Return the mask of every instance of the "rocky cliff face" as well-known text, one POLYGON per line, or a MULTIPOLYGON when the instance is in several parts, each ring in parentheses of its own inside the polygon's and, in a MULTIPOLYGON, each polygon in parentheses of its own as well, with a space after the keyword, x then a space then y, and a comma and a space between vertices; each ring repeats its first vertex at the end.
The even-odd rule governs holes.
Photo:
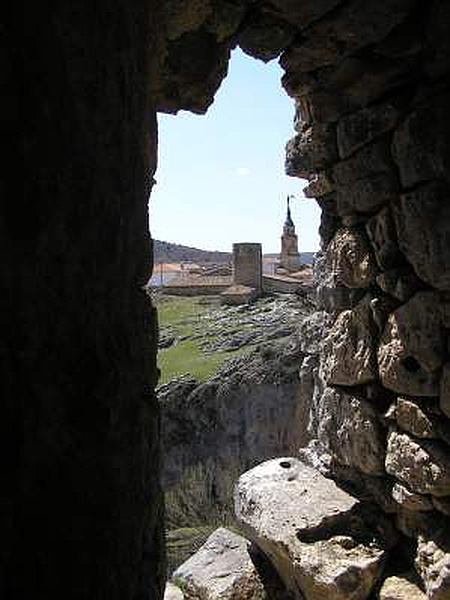
POLYGON ((166 513, 168 527, 184 527, 234 521, 233 502, 233 487, 239 475, 263 459, 295 452, 301 446, 305 446, 309 439, 306 429, 308 420, 306 399, 301 386, 298 366, 302 359, 302 351, 298 337, 294 335, 286 341, 262 344, 253 354, 229 361, 212 380, 201 384, 187 377, 161 387, 158 395, 161 408, 164 464, 162 476, 163 487, 166 493, 166 513))

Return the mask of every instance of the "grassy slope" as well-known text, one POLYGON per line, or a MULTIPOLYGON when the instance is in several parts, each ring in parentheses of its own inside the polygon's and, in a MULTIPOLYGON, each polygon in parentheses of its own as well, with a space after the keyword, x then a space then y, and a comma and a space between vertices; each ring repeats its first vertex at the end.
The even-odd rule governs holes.
MULTIPOLYGON (((204 381, 213 376, 222 364, 233 356, 243 352, 243 350, 234 352, 216 352, 212 354, 205 354, 201 351, 198 340, 190 338, 179 342, 170 348, 160 350, 158 354, 158 362, 161 373, 160 383, 162 384, 182 375, 188 373, 200 381, 204 381)), ((195 333, 207 334, 207 320, 203 318, 213 307, 207 299, 198 297, 179 297, 161 296, 157 301, 157 305, 160 328, 169 328, 176 336, 191 336, 195 333)))

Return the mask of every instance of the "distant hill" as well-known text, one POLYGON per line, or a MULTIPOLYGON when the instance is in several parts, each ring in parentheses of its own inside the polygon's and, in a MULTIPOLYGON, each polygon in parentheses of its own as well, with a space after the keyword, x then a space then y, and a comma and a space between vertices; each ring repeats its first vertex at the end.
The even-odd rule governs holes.
POLYGON ((154 259, 155 263, 172 263, 187 262, 202 263, 209 262, 217 264, 223 263, 227 263, 231 261, 231 253, 215 251, 209 251, 177 244, 167 242, 158 240, 154 240, 154 259))
MULTIPOLYGON (((215 251, 209 251, 177 244, 167 242, 158 240, 154 240, 154 259, 155 263, 178 263, 182 262, 205 263, 213 263, 217 264, 224 263, 229 263, 231 260, 231 253, 215 251)), ((301 255, 302 263, 311 264, 315 253, 311 252, 303 252, 301 255)), ((264 257, 273 258, 277 258, 280 254, 274 253, 264 254, 264 257)))

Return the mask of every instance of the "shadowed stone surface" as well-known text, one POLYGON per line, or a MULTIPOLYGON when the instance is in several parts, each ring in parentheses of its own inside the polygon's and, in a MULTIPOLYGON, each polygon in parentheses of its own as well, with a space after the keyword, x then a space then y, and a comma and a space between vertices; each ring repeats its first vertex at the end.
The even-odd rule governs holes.
POLYGON ((448 267, 450 259, 449 241, 450 237, 450 204, 448 200, 450 193, 450 187, 444 186, 440 183, 434 182, 424 185, 408 193, 402 194, 399 200, 394 203, 394 217, 400 248, 419 276, 427 283, 441 290, 450 290, 450 271, 448 267))
POLYGON ((436 396, 438 392, 438 371, 444 361, 444 339, 439 312, 437 308, 438 298, 433 292, 419 292, 404 305, 390 315, 382 336, 378 351, 378 362, 381 381, 388 388, 400 393, 415 396, 436 396))

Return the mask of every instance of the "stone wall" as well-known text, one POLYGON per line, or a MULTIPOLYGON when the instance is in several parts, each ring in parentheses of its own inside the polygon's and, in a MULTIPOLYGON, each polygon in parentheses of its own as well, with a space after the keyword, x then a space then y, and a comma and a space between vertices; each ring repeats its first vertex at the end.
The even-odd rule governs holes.
MULTIPOLYGON (((20 123, 24 156, 13 186, 4 190, 1 210, 2 280, 2 407, 2 456, 12 463, 14 475, 5 474, 2 496, 2 536, 0 594, 2 598, 130 600, 160 598, 164 586, 163 513, 159 481, 158 407, 152 389, 156 381, 156 338, 154 313, 140 287, 148 280, 151 249, 147 228, 147 201, 156 161, 156 118, 148 89, 158 41, 155 37, 158 1, 75 2, 63 1, 27 6, 18 32, 4 32, 10 58, 24 68, 24 86, 19 97, 25 110, 20 123)), ((16 117, 18 103, 12 101, 16 83, 12 81, 5 96, 4 124, 16 117)))

